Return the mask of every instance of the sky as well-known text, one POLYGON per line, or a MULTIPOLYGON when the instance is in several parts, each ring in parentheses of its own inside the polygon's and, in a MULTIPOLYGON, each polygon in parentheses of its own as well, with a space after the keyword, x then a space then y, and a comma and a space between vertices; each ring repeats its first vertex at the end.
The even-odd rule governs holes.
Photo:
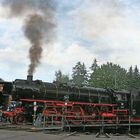
MULTIPOLYGON (((50 43, 43 42, 43 48, 42 57, 38 66, 34 74, 34 79, 39 79, 45 81, 52 82, 55 78, 55 71, 60 70, 65 74, 71 75, 72 69, 78 61, 84 62, 88 69, 91 65, 95 57, 100 65, 109 62, 121 65, 122 68, 128 69, 132 65, 134 68, 137 65, 140 70, 140 67, 140 10, 140 0, 73 0, 75 1, 67 0, 54 0, 54 3, 56 3, 57 9, 55 12, 55 16, 57 21, 57 25, 56 30, 54 33, 54 41, 50 43)), ((9 9, 2 4, 3 0, 0 0, 0 77, 5 80, 12 81, 16 79, 25 79, 27 75, 28 67, 30 62, 29 57, 29 49, 31 45, 28 39, 24 35, 23 30, 23 26, 26 16, 9 16, 9 9)))

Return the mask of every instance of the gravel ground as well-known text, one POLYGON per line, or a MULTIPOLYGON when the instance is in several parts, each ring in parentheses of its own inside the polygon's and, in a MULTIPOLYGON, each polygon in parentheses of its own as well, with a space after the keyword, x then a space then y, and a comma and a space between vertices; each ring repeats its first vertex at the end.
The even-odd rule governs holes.
MULTIPOLYGON (((105 136, 99 137, 101 138, 96 138, 95 134, 91 134, 87 135, 80 133, 75 133, 75 134, 71 132, 72 133, 63 133, 65 132, 57 134, 56 133, 52 134, 50 134, 47 132, 43 133, 45 132, 33 132, 19 131, 15 131, 11 130, 13 131, 5 130, 1 129, 0 132, 0 140, 133 140, 136 138, 130 138, 130 137, 125 135, 117 136, 110 135, 110 138, 106 138, 105 136), (73 134, 75 135, 70 135, 73 134)), ((139 135, 138 137, 137 135, 137 139, 140 139, 139 135)))

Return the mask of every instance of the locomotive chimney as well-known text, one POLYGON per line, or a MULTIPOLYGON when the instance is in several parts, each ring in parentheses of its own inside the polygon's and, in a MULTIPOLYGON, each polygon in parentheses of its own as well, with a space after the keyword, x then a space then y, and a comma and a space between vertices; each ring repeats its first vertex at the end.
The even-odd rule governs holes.
POLYGON ((27 81, 29 81, 29 82, 33 80, 33 75, 27 75, 27 81))

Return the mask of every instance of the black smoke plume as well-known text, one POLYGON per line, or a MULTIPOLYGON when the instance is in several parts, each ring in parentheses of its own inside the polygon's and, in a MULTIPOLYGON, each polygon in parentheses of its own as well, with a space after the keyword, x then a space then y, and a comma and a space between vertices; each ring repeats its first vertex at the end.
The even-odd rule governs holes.
POLYGON ((10 11, 9 16, 14 17, 22 16, 24 19, 25 17, 23 29, 25 35, 29 40, 31 44, 31 46, 29 50, 30 66, 29 64, 28 74, 32 76, 35 71, 36 67, 40 64, 40 60, 42 55, 43 47, 42 47, 44 40, 46 44, 52 41, 53 41, 55 35, 54 34, 54 30, 56 26, 55 14, 56 8, 55 3, 56 5, 55 0, 3 0, 3 4, 4 6, 8 6, 10 11))

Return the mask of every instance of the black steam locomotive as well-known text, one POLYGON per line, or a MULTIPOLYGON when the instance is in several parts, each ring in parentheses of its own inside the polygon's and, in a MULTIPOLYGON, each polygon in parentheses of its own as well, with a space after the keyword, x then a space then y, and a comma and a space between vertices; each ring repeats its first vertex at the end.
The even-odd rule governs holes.
MULTIPOLYGON (((60 114, 61 116, 64 114, 66 115, 66 119, 74 124, 75 124, 74 119, 77 123, 77 118, 75 118, 77 111, 80 115, 81 122, 86 122, 86 123, 94 121, 99 121, 99 118, 103 117, 109 120, 109 121, 115 119, 118 114, 124 115, 124 116, 128 115, 133 116, 131 117, 136 116, 137 120, 135 122, 140 121, 140 112, 139 108, 140 102, 140 92, 136 91, 120 91, 109 89, 98 88, 83 86, 84 87, 79 87, 74 85, 70 85, 59 83, 51 83, 43 82, 40 80, 34 80, 33 81, 32 76, 28 76, 26 80, 16 79, 15 81, 11 82, 1 82, 0 85, 0 94, 1 92, 0 101, 1 105, 3 105, 8 104, 9 100, 19 101, 20 100, 27 100, 40 102, 44 101, 49 107, 49 108, 46 108, 46 115, 53 115, 50 113, 56 114, 54 115, 60 114), (63 112, 64 111, 63 107, 65 106, 66 99, 67 101, 67 111, 63 112), (85 120, 84 121, 85 116, 90 116, 85 120), (50 103, 51 103, 51 107, 50 108, 50 103)), ((78 120, 79 122, 79 118, 78 116, 78 120)), ((126 117, 122 118, 126 119, 126 117)), ((57 121, 60 120, 59 118, 57 121)), ((25 107, 25 102, 24 105, 25 107)))

